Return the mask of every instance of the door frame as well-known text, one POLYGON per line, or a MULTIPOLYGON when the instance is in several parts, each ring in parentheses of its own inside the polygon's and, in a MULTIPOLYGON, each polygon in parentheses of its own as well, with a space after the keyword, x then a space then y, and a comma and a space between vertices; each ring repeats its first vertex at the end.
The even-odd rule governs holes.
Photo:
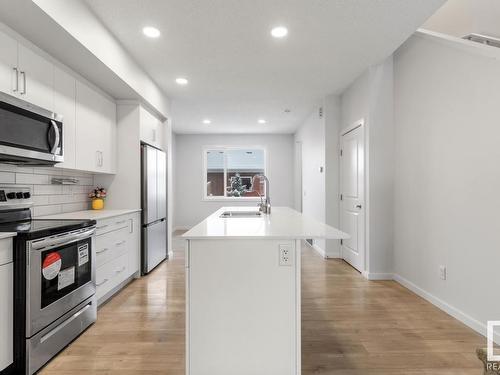
MULTIPOLYGON (((343 128, 342 128, 339 134, 339 151, 341 148, 343 136, 352 131, 358 128, 361 128, 363 133, 364 159, 364 173, 363 177, 364 189, 364 249, 363 264, 361 274, 368 279, 369 273, 368 269, 370 249, 369 248, 369 219, 368 221, 369 213, 369 162, 369 128, 365 119, 366 118, 362 118, 343 128)), ((339 223, 342 229, 342 217, 341 212, 342 202, 340 198, 342 183, 342 170, 341 166, 342 161, 339 157, 339 223)), ((340 258, 343 259, 342 246, 340 246, 340 258)))

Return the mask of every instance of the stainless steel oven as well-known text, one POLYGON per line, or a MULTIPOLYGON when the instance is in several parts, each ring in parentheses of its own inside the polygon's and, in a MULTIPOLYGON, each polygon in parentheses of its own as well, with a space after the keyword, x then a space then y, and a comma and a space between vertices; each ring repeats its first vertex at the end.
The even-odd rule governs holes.
POLYGON ((95 251, 93 245, 93 235, 96 229, 92 227, 28 241, 26 249, 29 269, 27 273, 26 314, 28 318, 26 322, 26 334, 30 337, 78 305, 83 301, 95 294, 95 251))
POLYGON ((95 277, 95 258, 94 237, 96 220, 76 220, 32 219, 31 214, 32 196, 30 187, 8 186, 0 186, 0 232, 17 233, 13 240, 14 276, 14 327, 14 363, 10 366, 15 374, 31 375, 35 373, 97 320, 97 307, 95 277))
POLYGON ((0 93, 0 161, 16 164, 29 165, 53 165, 56 163, 64 161, 63 148, 63 128, 62 117, 48 110, 38 107, 20 99, 4 93, 0 93))

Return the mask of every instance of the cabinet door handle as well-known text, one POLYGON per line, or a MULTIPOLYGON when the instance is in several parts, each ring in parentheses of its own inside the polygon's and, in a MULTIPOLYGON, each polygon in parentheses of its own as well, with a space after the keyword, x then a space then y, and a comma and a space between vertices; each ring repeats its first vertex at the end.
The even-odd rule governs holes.
POLYGON ((103 229, 108 227, 110 225, 104 225, 96 227, 97 230, 103 229))
POLYGON ((125 240, 115 243, 115 246, 120 246, 126 243, 126 241, 125 240))
POLYGON ((103 253, 109 250, 108 248, 103 248, 102 250, 96 251, 96 255, 97 254, 103 253))
POLYGON ((106 279, 104 279, 101 283, 97 283, 96 286, 101 286, 110 280, 106 279))
POLYGON ((114 271, 117 273, 115 274, 123 273, 121 272, 125 271, 126 267, 122 267, 120 270, 114 271))
POLYGON ((21 71, 20 72, 20 73, 23 78, 23 91, 19 94, 24 95, 27 93, 26 73, 27 72, 21 71))
POLYGON ((123 224, 127 221, 126 220, 122 220, 115 223, 118 225, 123 224))
POLYGON ((13 92, 18 92, 19 88, 19 71, 17 67, 14 67, 13 70, 15 73, 15 89, 14 87, 13 92))

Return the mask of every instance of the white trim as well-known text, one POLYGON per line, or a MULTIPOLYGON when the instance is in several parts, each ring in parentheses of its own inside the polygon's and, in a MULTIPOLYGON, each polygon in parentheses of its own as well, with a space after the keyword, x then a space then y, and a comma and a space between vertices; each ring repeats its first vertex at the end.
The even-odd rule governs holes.
MULTIPOLYGON (((410 281, 397 274, 394 274, 393 280, 397 282, 403 286, 429 302, 469 327, 480 334, 486 337, 487 331, 487 326, 481 322, 472 317, 455 307, 419 287, 410 281)), ((494 340, 497 344, 500 344, 500 334, 495 333, 494 340)))
MULTIPOLYGON (((251 149, 262 150, 264 154, 264 175, 269 176, 269 166, 267 148, 261 145, 233 145, 229 146, 217 145, 206 145, 202 147, 202 201, 260 201, 261 197, 229 197, 217 196, 211 197, 207 196, 207 162, 207 151, 212 150, 219 150, 223 151, 232 150, 239 150, 244 149, 249 150, 251 149)), ((224 193, 226 189, 227 178, 226 175, 227 171, 226 164, 226 158, 224 158, 224 193)))
POLYGON ((392 273, 371 273, 367 271, 363 271, 362 274, 367 280, 375 281, 376 280, 393 280, 394 276, 392 273))

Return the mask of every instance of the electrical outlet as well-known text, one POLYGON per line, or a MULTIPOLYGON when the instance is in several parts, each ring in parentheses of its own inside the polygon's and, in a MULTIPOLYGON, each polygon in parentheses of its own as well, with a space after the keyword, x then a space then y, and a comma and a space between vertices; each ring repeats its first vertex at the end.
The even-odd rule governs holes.
POLYGON ((293 262, 293 258, 292 249, 291 245, 287 244, 283 244, 279 245, 279 265, 282 266, 292 266, 293 262))
POLYGON ((442 280, 446 280, 447 276, 447 271, 445 266, 443 265, 441 265, 440 268, 440 277, 442 280))

